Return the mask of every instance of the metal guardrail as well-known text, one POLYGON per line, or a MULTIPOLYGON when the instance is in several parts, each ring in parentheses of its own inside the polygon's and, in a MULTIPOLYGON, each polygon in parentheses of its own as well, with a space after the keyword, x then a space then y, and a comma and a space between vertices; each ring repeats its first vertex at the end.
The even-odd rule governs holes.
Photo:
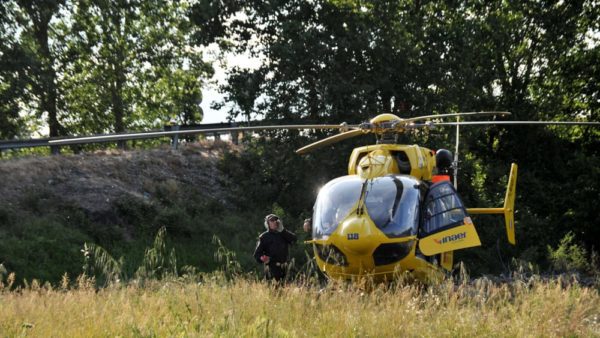
POLYGON ((181 134, 186 134, 191 135, 200 133, 214 136, 218 138, 220 134, 225 134, 230 133, 232 141, 237 144, 239 133, 254 132, 261 130, 274 130, 283 128, 292 129, 337 129, 342 130, 347 129, 348 125, 344 124, 339 125, 329 124, 312 124, 315 123, 322 123, 322 121, 303 120, 301 124, 286 125, 287 120, 260 120, 258 121, 241 122, 246 126, 242 127, 235 122, 224 123, 213 123, 189 125, 168 125, 160 130, 153 130, 141 132, 130 132, 115 134, 100 134, 82 137, 62 137, 14 140, 4 140, 0 141, 0 157, 4 150, 38 147, 50 147, 53 154, 58 154, 60 147, 93 143, 117 142, 138 139, 149 139, 163 137, 170 137, 173 148, 177 148, 181 134))
MULTIPOLYGON (((159 137, 171 137, 173 147, 176 148, 179 142, 179 138, 178 134, 161 136, 152 135, 151 132, 176 131, 212 129, 224 129, 237 127, 237 123, 233 122, 231 123, 217 123, 186 125, 170 125, 166 126, 161 130, 154 130, 143 132, 123 133, 124 137, 120 139, 118 134, 99 134, 93 136, 106 136, 111 135, 115 137, 110 141, 115 141, 135 139, 149 139, 159 137), (144 135, 149 134, 148 137, 144 135)), ((50 144, 50 140, 67 140, 70 138, 78 138, 76 137, 62 137, 58 138, 48 138, 5 140, 0 140, 0 153, 5 150, 39 147, 62 147, 59 145, 54 145, 50 144)), ((221 132, 219 130, 210 132, 213 136, 217 137, 221 134, 232 133, 228 129, 221 132)), ((95 142, 83 141, 71 143, 75 145, 81 144, 106 142, 108 141, 101 141, 95 142)), ((235 142, 237 139, 237 134, 231 137, 235 142)))
POLYGON ((42 138, 38 139, 16 140, 6 140, 0 141, 0 150, 16 149, 25 148, 37 147, 46 146, 50 146, 49 143, 50 138, 42 138))

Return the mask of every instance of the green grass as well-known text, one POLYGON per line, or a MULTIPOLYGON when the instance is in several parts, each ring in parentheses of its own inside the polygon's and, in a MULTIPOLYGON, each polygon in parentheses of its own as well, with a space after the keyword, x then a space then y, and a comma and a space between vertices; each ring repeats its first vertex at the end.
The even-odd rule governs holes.
MULTIPOLYGON (((216 270, 219 264, 215 261, 214 254, 218 247, 212 241, 214 234, 223 240, 225 246, 238 253, 238 260, 247 272, 258 267, 252 257, 258 235, 262 230, 262 215, 224 213, 219 202, 200 196, 185 194, 191 201, 176 198, 173 204, 165 205, 157 202, 151 203, 139 198, 124 197, 114 202, 114 213, 106 220, 98 220, 88 213, 64 204, 57 198, 48 197, 46 193, 31 192, 24 196, 20 210, 0 206, 0 262, 10 272, 15 272, 19 284, 24 279, 29 280, 36 279, 56 284, 65 272, 74 277, 83 272, 84 258, 81 251, 85 243, 93 243, 104 248, 116 259, 127 257, 123 270, 124 274, 133 275, 143 260, 145 248, 151 246, 158 229, 165 227, 167 231, 167 241, 170 248, 176 247, 178 267, 192 266, 203 272, 216 270)), ((310 249, 299 243, 294 250, 299 252, 298 259, 304 259, 303 250, 310 249)))
POLYGON ((0 291, 0 331, 5 336, 66 336, 73 337, 136 336, 185 337, 202 336, 251 337, 387 337, 410 336, 442 337, 479 336, 509 337, 574 336, 591 337, 600 335, 600 298, 597 290, 559 280, 545 281, 535 278, 499 284, 484 279, 468 284, 455 284, 450 281, 440 285, 427 287, 411 284, 399 284, 389 288, 380 287, 367 292, 351 286, 330 284, 324 291, 315 285, 289 285, 278 289, 249 276, 228 280, 218 273, 211 273, 151 282, 141 286, 133 282, 96 290, 90 282, 82 278, 71 285, 66 280, 61 287, 54 288, 33 283, 26 287, 10 291, 6 283, 0 291))

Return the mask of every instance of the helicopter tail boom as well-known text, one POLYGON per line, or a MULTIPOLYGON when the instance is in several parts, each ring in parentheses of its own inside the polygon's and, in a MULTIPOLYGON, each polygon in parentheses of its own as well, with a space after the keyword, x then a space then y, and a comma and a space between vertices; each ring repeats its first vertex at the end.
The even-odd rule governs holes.
POLYGON ((514 207, 516 195, 516 185, 518 166, 514 162, 511 167, 504 204, 503 208, 470 208, 466 210, 470 214, 504 214, 506 230, 509 243, 515 245, 516 241, 514 225, 514 207))

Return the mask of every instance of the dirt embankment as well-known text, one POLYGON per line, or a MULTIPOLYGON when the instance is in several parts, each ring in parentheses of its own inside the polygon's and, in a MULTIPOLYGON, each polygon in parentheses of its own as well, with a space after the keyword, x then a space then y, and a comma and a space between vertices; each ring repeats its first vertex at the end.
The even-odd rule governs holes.
POLYGON ((184 145, 176 151, 168 147, 149 150, 135 150, 121 151, 113 150, 73 155, 45 156, 0 160, 0 205, 10 208, 18 208, 20 204, 27 202, 27 196, 43 194, 47 198, 58 198, 72 206, 83 210, 90 215, 107 215, 113 206, 112 202, 124 196, 130 196, 151 200, 158 184, 175 187, 194 187, 203 195, 224 202, 225 195, 219 182, 222 178, 216 165, 224 150, 234 146, 224 143, 204 142, 184 145))

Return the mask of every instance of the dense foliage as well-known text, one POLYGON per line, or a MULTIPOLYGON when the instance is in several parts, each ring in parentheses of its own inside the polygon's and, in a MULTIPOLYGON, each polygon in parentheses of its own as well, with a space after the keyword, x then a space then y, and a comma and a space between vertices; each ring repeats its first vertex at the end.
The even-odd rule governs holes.
MULTIPOLYGON (((270 119, 313 119, 331 123, 363 121, 379 113, 391 112, 404 117, 438 112, 504 110, 512 112, 512 120, 571 120, 598 121, 598 65, 594 62, 600 50, 598 43, 599 8, 589 1, 559 2, 495 2, 475 1, 467 3, 428 1, 272 1, 231 1, 220 3, 202 1, 194 9, 192 18, 212 39, 229 42, 235 50, 248 51, 265 60, 258 69, 231 69, 229 83, 223 87, 228 99, 238 103, 229 111, 232 116, 258 114, 270 119), (222 17, 205 22, 202 14, 208 8, 222 17), (225 25, 223 18, 236 11, 243 12, 225 25)), ((544 263, 547 243, 556 244, 570 230, 591 249, 599 235, 596 204, 600 195, 598 164, 599 129, 574 127, 509 127, 465 128, 461 130, 461 170, 459 174, 459 188, 468 206, 498 206, 502 201, 510 162, 520 164, 517 225, 519 246, 515 249, 496 241, 503 236, 502 224, 489 217, 478 217, 485 247, 463 258, 471 261, 476 268, 494 265, 498 271, 507 268, 507 258, 514 257, 544 263)), ((315 185, 343 173, 351 144, 344 144, 310 155, 299 165, 281 166, 283 159, 262 169, 260 179, 268 179, 270 170, 276 169, 277 177, 286 177, 270 194, 264 194, 263 205, 270 205, 274 200, 287 210, 294 210, 315 196, 298 195, 290 204, 278 193, 294 186, 304 187, 307 192, 315 185), (323 170, 332 164, 333 157, 337 170, 323 170), (316 174, 306 178, 306 171, 316 174)), ((292 133, 269 136, 228 165, 236 169, 254 155, 253 166, 284 152, 288 144, 302 138, 292 133)), ((405 137, 405 142, 422 144, 434 149, 453 147, 453 129, 446 129, 427 134, 405 137)), ((238 173, 238 178, 254 174, 245 169, 238 173)), ((315 131, 314 138, 324 136, 315 131)))
POLYGON ((201 121, 202 81, 212 75, 212 67, 202 60, 202 51, 191 40, 195 32, 186 15, 190 5, 187 1, 147 1, 127 0, 117 1, 53 0, 42 1, 13 0, 0 3, 0 34, 2 41, 0 48, 0 134, 5 138, 16 136, 27 137, 44 125, 48 127, 50 136, 122 131, 160 126, 173 119, 183 123, 192 123, 201 121), (28 130, 18 129, 24 125, 30 126, 28 130))
MULTIPOLYGON (((0 3, 0 138, 30 137, 44 119, 51 136, 147 128, 176 117, 182 122, 199 122, 202 80, 212 75, 212 69, 202 61, 201 47, 215 42, 223 50, 241 54, 247 53, 262 60, 259 68, 229 68, 227 83, 221 88, 230 117, 260 117, 271 120, 359 123, 379 113, 390 112, 402 117, 462 111, 503 110, 512 112, 511 120, 566 120, 599 121, 600 45, 600 7, 591 0, 564 1, 450 2, 406 0, 374 1, 334 0, 292 1, 161 1, 11 0, 0 3)), ((507 269, 509 257, 546 264, 547 245, 556 246, 569 233, 591 253, 599 235, 597 203, 600 196, 600 131, 595 127, 516 127, 462 128, 459 190, 468 206, 498 206, 502 201, 510 162, 520 164, 517 206, 517 248, 504 245, 502 224, 491 217, 477 217, 484 246, 463 257, 478 272, 507 269)), ((309 215, 319 186, 345 172, 347 157, 353 146, 365 144, 371 140, 358 138, 300 158, 292 150, 329 134, 318 130, 307 134, 280 130, 246 140, 245 152, 226 154, 220 166, 231 194, 233 209, 218 207, 211 218, 236 217, 260 224, 261 216, 275 208, 295 222, 309 215)), ((127 211, 121 215, 126 222, 144 224, 152 217, 176 224, 175 229, 196 228, 196 212, 176 204, 156 210, 127 211)), ((403 136, 403 142, 420 144, 435 149, 454 145, 453 129, 442 129, 424 134, 403 136)))

